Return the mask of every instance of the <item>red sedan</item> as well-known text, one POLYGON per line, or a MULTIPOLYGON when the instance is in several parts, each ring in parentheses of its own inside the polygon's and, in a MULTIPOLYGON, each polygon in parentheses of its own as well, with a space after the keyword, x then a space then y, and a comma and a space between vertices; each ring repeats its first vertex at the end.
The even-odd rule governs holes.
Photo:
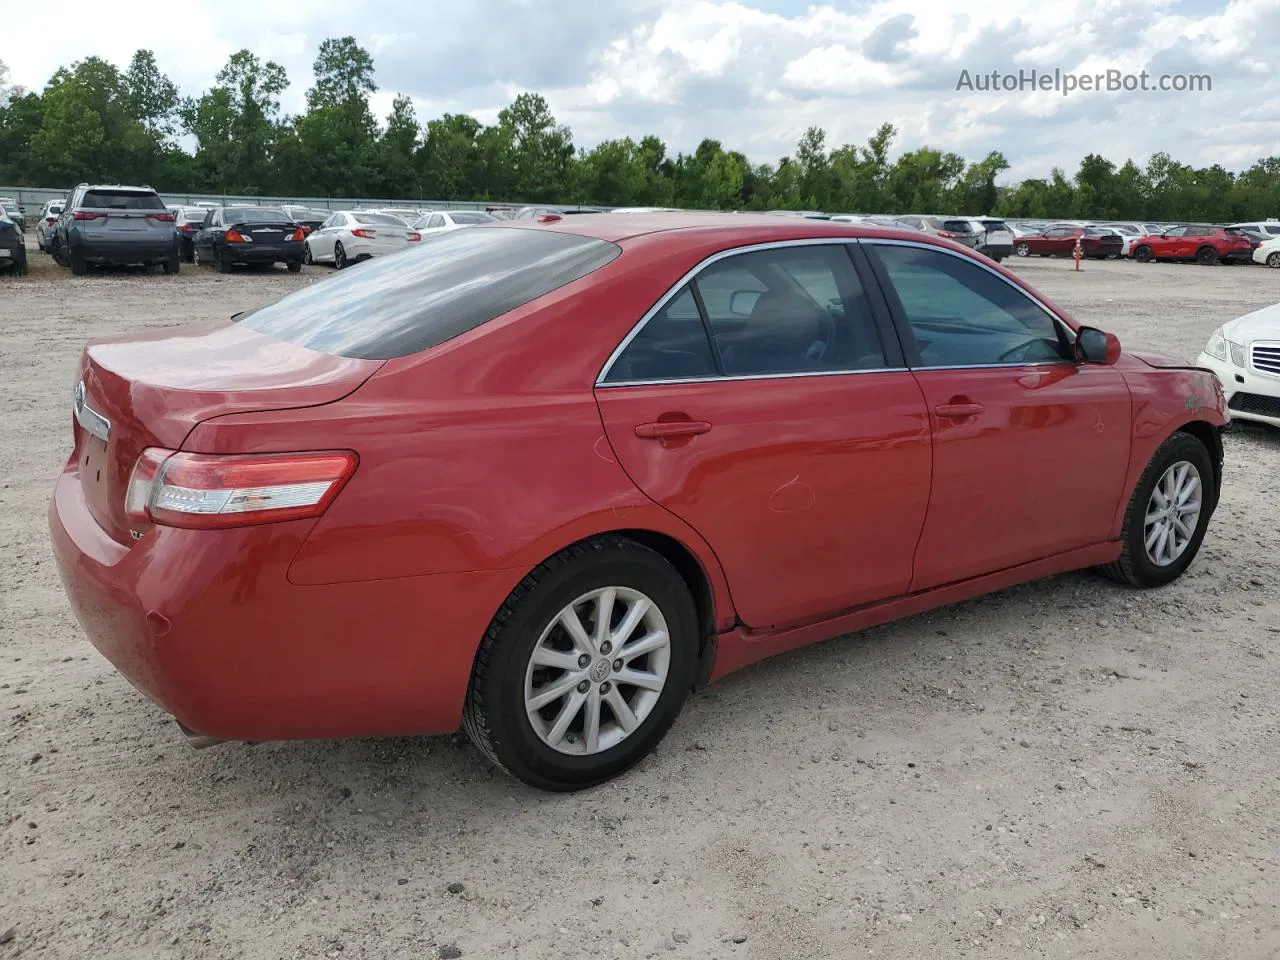
POLYGON ((1123 239, 1117 232, 1091 227, 1060 226, 1048 229, 1041 234, 1024 236, 1016 241, 1015 252, 1020 256, 1073 256, 1076 242, 1080 243, 1082 256, 1097 259, 1121 256, 1124 246, 1123 239))
POLYGON ((94 343, 84 350, 74 400, 72 453, 56 484, 48 521, 68 596, 89 638, 136 686, 202 738, 250 740, 467 731, 485 753, 520 779, 547 789, 576 789, 618 774, 656 746, 694 687, 782 651, 1032 579, 1091 566, 1136 587, 1169 583, 1192 563, 1219 496, 1225 402, 1214 375, 1177 360, 1123 352, 1114 336, 1077 323, 1010 273, 953 243, 907 231, 748 215, 623 214, 521 221, 451 232, 226 321, 94 343))

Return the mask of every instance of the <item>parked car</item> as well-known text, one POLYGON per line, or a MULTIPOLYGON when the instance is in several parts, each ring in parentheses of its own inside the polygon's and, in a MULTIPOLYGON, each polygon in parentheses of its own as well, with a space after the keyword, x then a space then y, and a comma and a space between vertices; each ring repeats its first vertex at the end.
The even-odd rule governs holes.
MULTIPOLYGON (((533 219, 550 215, 562 216, 605 212, 603 208, 597 207, 571 206, 567 207, 561 206, 527 206, 520 209, 513 218, 518 220, 533 219)), ((801 214, 792 214, 798 216, 801 214)))
MULTIPOLYGON (((1280 428, 1280 304, 1275 304, 1235 319, 1214 331, 1197 361, 1199 365, 1214 372, 1227 399, 1231 417, 1265 423, 1280 428)), ((1272 242, 1280 244, 1280 236, 1272 242)))
POLYGON ((851 223, 911 230, 916 230, 917 228, 906 222, 897 218, 875 215, 865 215, 837 214, 828 218, 831 222, 842 223, 851 223))
POLYGON ((0 273, 24 276, 28 271, 28 266, 24 232, 19 229, 18 225, 7 213, 4 209, 0 209, 0 273))
POLYGON ((474 210, 440 210, 425 214, 411 225, 410 240, 416 241, 466 226, 497 222, 498 218, 482 211, 474 210))
POLYGON ((903 216, 896 219, 921 232, 953 241, 967 247, 975 248, 981 238, 969 219, 953 218, 954 219, 916 216, 903 216))
POLYGON ((209 739, 254 740, 467 731, 488 757, 533 786, 567 791, 598 783, 633 765, 662 739, 694 686, 792 648, 1036 578, 1091 566, 1139 588, 1171 583, 1191 565, 1219 496, 1226 401, 1215 377, 1183 360, 1123 351, 1114 335, 1080 324, 990 260, 927 236, 888 240, 838 223, 750 214, 685 214, 666 218, 609 216, 455 231, 225 321, 88 345, 79 363, 73 446, 48 512, 55 557, 74 611, 95 646, 189 731, 209 739))
POLYGON ((329 210, 314 209, 293 205, 285 205, 280 208, 296 223, 303 228, 305 234, 309 234, 320 227, 331 214, 329 210))
POLYGON ((1121 244, 1119 251, 1107 252, 1107 259, 1121 259, 1130 257, 1132 247, 1132 243, 1136 236, 1126 235, 1120 228, 1111 226, 1101 225, 1095 228, 1105 234, 1112 234, 1120 238, 1121 244))
POLYGON ((1280 269, 1280 236, 1260 244, 1254 248, 1251 258, 1255 263, 1262 264, 1272 268, 1280 269))
POLYGON ((1264 235, 1265 240, 1280 237, 1280 221, 1270 220, 1242 223, 1228 224, 1229 229, 1238 229, 1264 235))
POLYGON ((26 227, 25 215, 22 209, 16 200, 9 198, 0 198, 0 210, 17 226, 19 230, 25 233, 26 227))
POLYGON ((606 212, 615 213, 641 213, 674 212, 680 212, 677 208, 650 206, 638 206, 634 207, 621 207, 611 208, 606 212))
POLYGON ((1072 257, 1078 239, 1083 257, 1105 259, 1110 256, 1118 256, 1123 249, 1123 240, 1120 234, 1106 228, 1092 227, 1058 226, 1049 229, 1039 236, 1026 236, 1017 241, 1015 251, 1018 256, 1038 255, 1043 257, 1058 256, 1072 257))
POLYGON ((421 218, 423 212, 415 209, 405 208, 368 208, 357 211, 363 213, 379 213, 393 216, 403 222, 406 227, 421 218))
POLYGON ((410 228, 399 218, 390 214, 361 211, 336 211, 324 222, 320 229, 308 235, 304 243, 304 263, 332 263, 340 270, 354 263, 402 251, 410 244, 410 228))
POLYGON ((55 225, 65 205, 65 200, 52 200, 47 202, 42 206, 36 229, 38 250, 45 251, 49 248, 49 233, 55 225))
POLYGON ((174 218, 153 188, 118 185, 91 185, 83 182, 74 189, 53 230, 55 259, 62 265, 69 266, 75 275, 83 275, 90 265, 108 264, 117 265, 139 264, 162 265, 166 274, 178 274, 180 265, 174 218))
POLYGON ((1003 220, 989 217, 966 218, 972 226, 977 239, 974 249, 998 262, 1014 253, 1014 237, 1008 226, 1003 220))
POLYGON ((1218 226, 1193 224, 1172 227, 1157 235, 1147 235, 1137 238, 1133 245, 1133 258, 1141 262, 1150 262, 1156 260, 1191 260, 1208 265, 1224 262, 1248 262, 1252 259, 1253 247, 1247 237, 1235 230, 1218 226))
POLYGON ((208 218, 210 211, 204 207, 189 206, 187 207, 178 207, 175 216, 175 225, 178 236, 179 254, 182 261, 189 263, 194 262, 195 248, 195 241, 197 236, 208 218))
POLYGON ((290 272, 300 272, 304 256, 304 231, 278 207, 228 207, 211 212, 196 235, 194 243, 194 257, 197 264, 213 263, 219 272, 230 272, 236 264, 269 266, 282 261, 290 272))

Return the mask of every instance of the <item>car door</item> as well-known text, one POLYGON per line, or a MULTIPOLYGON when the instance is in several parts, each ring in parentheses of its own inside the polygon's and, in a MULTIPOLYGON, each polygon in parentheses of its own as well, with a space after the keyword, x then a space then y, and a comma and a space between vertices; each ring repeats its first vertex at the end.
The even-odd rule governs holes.
POLYGON ((1165 231, 1156 239, 1151 244, 1153 251, 1158 258, 1174 258, 1183 256, 1187 241, 1183 238, 1187 228, 1183 227, 1174 227, 1165 231))
POLYGON ((724 568, 739 616, 749 627, 764 628, 818 617, 906 592, 928 499, 930 467, 928 416, 920 389, 905 367, 883 303, 854 266, 855 245, 836 242, 779 244, 718 256, 651 310, 603 371, 596 394, 609 443, 619 462, 643 492, 689 524, 711 545, 724 568))
POLYGON ((933 432, 933 480, 928 513, 914 562, 913 591, 986 574, 1109 539, 1128 468, 1132 418, 1129 388, 1115 367, 1077 363, 1071 356, 1069 330, 1029 295, 998 272, 968 258, 934 247, 866 240, 903 339, 906 356, 931 412, 933 432))

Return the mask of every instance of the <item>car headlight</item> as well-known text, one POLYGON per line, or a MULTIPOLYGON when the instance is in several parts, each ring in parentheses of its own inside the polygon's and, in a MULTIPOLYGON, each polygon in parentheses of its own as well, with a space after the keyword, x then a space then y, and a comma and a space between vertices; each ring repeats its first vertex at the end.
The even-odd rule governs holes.
POLYGON ((1243 345, 1228 341, 1227 342, 1232 363, 1238 367, 1243 368, 1246 366, 1245 355, 1245 349, 1243 345))
POLYGON ((1228 360, 1228 351, 1227 342, 1223 336, 1221 328, 1212 333, 1205 348, 1205 352, 1210 355, 1224 361, 1228 360))

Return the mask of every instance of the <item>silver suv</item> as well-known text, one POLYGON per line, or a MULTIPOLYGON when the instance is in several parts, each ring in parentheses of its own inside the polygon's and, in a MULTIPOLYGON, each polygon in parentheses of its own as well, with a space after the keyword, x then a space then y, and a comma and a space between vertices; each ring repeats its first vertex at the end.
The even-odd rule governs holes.
POLYGON ((74 275, 83 275, 90 264, 126 264, 163 265, 165 274, 177 274, 180 266, 178 241, 174 217, 155 190, 149 187, 79 184, 72 193, 55 227, 54 252, 59 263, 70 267, 74 275))

